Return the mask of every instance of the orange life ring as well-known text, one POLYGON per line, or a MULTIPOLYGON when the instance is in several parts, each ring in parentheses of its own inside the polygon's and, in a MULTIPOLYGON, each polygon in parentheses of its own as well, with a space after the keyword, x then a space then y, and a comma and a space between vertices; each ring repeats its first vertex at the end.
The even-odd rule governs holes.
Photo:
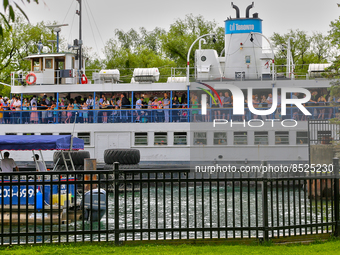
POLYGON ((35 74, 33 73, 29 73, 27 74, 25 80, 26 78, 26 83, 30 85, 34 84, 36 82, 37 78, 35 74), (30 75, 31 76, 35 77, 34 78, 32 82, 29 80, 30 75))
POLYGON ((88 82, 88 80, 85 74, 82 74, 81 84, 82 83, 83 84, 87 84, 88 82))

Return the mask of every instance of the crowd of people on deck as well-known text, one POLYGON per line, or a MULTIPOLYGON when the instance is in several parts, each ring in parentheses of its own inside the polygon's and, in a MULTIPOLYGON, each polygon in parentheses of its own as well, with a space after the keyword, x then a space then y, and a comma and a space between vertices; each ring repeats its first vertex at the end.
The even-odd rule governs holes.
MULTIPOLYGON (((99 96, 89 95, 85 97, 78 96, 74 98, 66 97, 60 98, 58 102, 51 96, 49 97, 45 95, 40 98, 34 95, 30 98, 23 98, 23 101, 19 96, 14 96, 10 99, 0 95, 0 124, 18 124, 19 120, 21 124, 30 123, 73 123, 74 121, 84 123, 91 123, 96 122, 100 123, 117 122, 179 122, 188 122, 188 115, 191 115, 191 121, 196 122, 200 121, 205 122, 211 121, 211 118, 228 120, 236 118, 239 120, 252 119, 256 119, 260 117, 253 114, 247 117, 248 112, 245 111, 243 116, 232 116, 233 96, 227 91, 225 92, 219 92, 219 99, 216 94, 212 100, 208 100, 207 105, 208 110, 206 115, 200 115, 201 102, 197 94, 191 93, 189 104, 190 111, 188 111, 186 93, 182 93, 181 97, 175 95, 170 99, 168 94, 164 93, 162 98, 155 96, 151 96, 145 99, 142 93, 139 98, 134 97, 132 100, 124 93, 111 94, 108 98, 104 93, 99 96), (119 111, 121 110, 131 110, 129 111, 119 111)), ((312 97, 304 106, 317 106, 313 110, 312 116, 317 119, 329 119, 333 117, 334 111, 333 107, 321 107, 324 106, 330 106, 335 103, 340 102, 340 99, 331 96, 325 87, 324 89, 319 89, 311 90, 312 97)), ((255 108, 270 108, 273 102, 272 93, 264 93, 259 95, 255 93, 252 97, 252 103, 255 108)), ((293 119, 300 120, 306 120, 306 117, 296 108, 291 114, 293 119)), ((301 98, 305 96, 298 93, 293 93, 290 98, 301 98)), ((277 109, 273 117, 280 118, 280 108, 277 109)), ((278 97, 278 108, 281 105, 281 96, 279 92, 278 97)), ((249 102, 245 96, 245 107, 247 107, 249 102)))

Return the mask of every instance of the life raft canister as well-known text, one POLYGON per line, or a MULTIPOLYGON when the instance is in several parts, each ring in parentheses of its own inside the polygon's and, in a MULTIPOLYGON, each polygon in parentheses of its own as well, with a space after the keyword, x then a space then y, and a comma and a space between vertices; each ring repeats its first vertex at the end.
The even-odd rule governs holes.
POLYGON ((31 85, 35 83, 37 79, 36 75, 33 73, 29 73, 27 74, 25 79, 27 84, 31 85), (34 77, 33 81, 29 81, 31 80, 29 79, 32 75, 34 77))

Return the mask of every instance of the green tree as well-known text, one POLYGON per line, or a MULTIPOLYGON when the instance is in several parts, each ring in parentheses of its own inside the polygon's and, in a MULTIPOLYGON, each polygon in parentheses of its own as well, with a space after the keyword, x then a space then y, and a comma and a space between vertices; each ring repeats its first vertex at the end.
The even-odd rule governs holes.
MULTIPOLYGON (((34 26, 28 23, 22 15, 17 15, 11 30, 4 30, 3 35, 0 41, 1 48, 0 55, 0 81, 9 85, 11 72, 22 70, 27 72, 30 68, 30 62, 24 59, 27 55, 37 52, 37 48, 36 44, 40 41, 42 41, 43 45, 50 45, 50 46, 45 46, 45 51, 51 51, 51 46, 48 41, 49 40, 55 39, 55 35, 51 31, 50 29, 46 28, 43 22, 40 23, 34 26)), ((9 88, 6 88, 3 94, 9 94, 9 88)), ((3 88, 4 90, 3 86, 0 86, 0 92, 3 88)))
POLYGON ((115 32, 115 37, 116 35, 118 45, 123 48, 132 50, 133 51, 139 47, 142 46, 149 49, 153 51, 157 54, 162 54, 161 49, 162 51, 162 44, 161 39, 160 37, 166 33, 165 30, 157 27, 153 30, 152 31, 148 31, 143 27, 139 28, 139 32, 133 29, 129 30, 128 32, 124 32, 123 30, 116 29, 115 32))
POLYGON ((330 51, 331 49, 331 44, 329 39, 328 36, 326 36, 319 32, 313 32, 311 43, 312 51, 317 57, 318 62, 316 63, 321 63, 325 61, 327 61, 328 58, 331 57, 330 51))
POLYGON ((106 56, 105 65, 107 69, 119 69, 120 73, 121 80, 124 82, 130 82, 132 77, 133 71, 136 68, 149 68, 158 67, 161 75, 161 81, 166 81, 166 78, 170 76, 171 72, 171 68, 176 66, 174 62, 158 54, 154 51, 144 46, 138 46, 132 50, 133 49, 122 47, 120 46, 119 42, 113 39, 108 41, 105 47, 105 54, 106 56))
MULTIPOLYGON (((193 42, 200 36, 205 34, 216 33, 216 43, 213 42, 213 38, 209 37, 206 37, 207 45, 204 46, 204 48, 214 49, 220 54, 224 48, 224 36, 225 36, 223 27, 218 27, 216 21, 208 21, 204 19, 202 15, 194 16, 190 14, 183 19, 179 19, 175 21, 175 23, 170 26, 169 32, 161 36, 163 50, 165 55, 176 62, 178 66, 185 67, 187 63, 187 57, 188 51, 193 42)), ((198 42, 193 48, 190 54, 190 62, 194 63, 195 50, 198 49, 198 42)))
POLYGON ((332 64, 328 69, 329 72, 328 72, 324 75, 331 80, 330 85, 331 83, 330 93, 332 96, 339 97, 340 95, 340 71, 339 73, 340 67, 340 57, 338 53, 338 52, 340 48, 339 42, 340 44, 340 17, 338 20, 332 21, 330 25, 330 29, 328 37, 330 44, 333 49, 336 49, 332 55, 333 55, 334 53, 335 57, 333 57, 332 64))
MULTIPOLYGON (((3 36, 4 28, 5 25, 9 30, 11 27, 9 23, 12 21, 15 21, 15 17, 16 15, 14 9, 17 8, 28 21, 28 18, 24 11, 22 9, 17 2, 17 1, 12 0, 12 1, 7 0, 3 0, 3 4, 4 12, 0 12, 0 16, 2 19, 0 23, 0 36, 3 36), (5 14, 6 14, 8 11, 9 15, 7 18, 5 14)), ((27 3, 34 2, 38 4, 39 2, 39 0, 21 0, 22 3, 27 2, 27 3)))
POLYGON ((286 63, 287 51, 287 47, 288 41, 290 37, 295 39, 290 41, 291 47, 291 51, 293 59, 295 66, 294 72, 298 75, 304 75, 307 73, 309 64, 314 63, 323 63, 327 62, 327 59, 330 45, 327 37, 319 33, 314 32, 313 36, 309 36, 305 31, 295 30, 290 30, 289 33, 284 34, 274 33, 272 37, 270 38, 273 44, 273 46, 279 49, 276 54, 275 58, 275 62, 277 66, 282 66, 280 71, 285 72, 287 68, 283 67, 288 63, 286 63))

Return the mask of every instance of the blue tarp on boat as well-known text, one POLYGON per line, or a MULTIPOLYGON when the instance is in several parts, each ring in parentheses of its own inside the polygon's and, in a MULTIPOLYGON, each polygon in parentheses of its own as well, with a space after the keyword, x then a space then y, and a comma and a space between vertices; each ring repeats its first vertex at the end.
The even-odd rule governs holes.
MULTIPOLYGON (((20 151, 31 150, 70 150, 71 135, 0 135, 0 151, 5 150, 16 150, 20 151)), ((73 140, 73 150, 84 150, 84 140, 74 137, 73 140)))

